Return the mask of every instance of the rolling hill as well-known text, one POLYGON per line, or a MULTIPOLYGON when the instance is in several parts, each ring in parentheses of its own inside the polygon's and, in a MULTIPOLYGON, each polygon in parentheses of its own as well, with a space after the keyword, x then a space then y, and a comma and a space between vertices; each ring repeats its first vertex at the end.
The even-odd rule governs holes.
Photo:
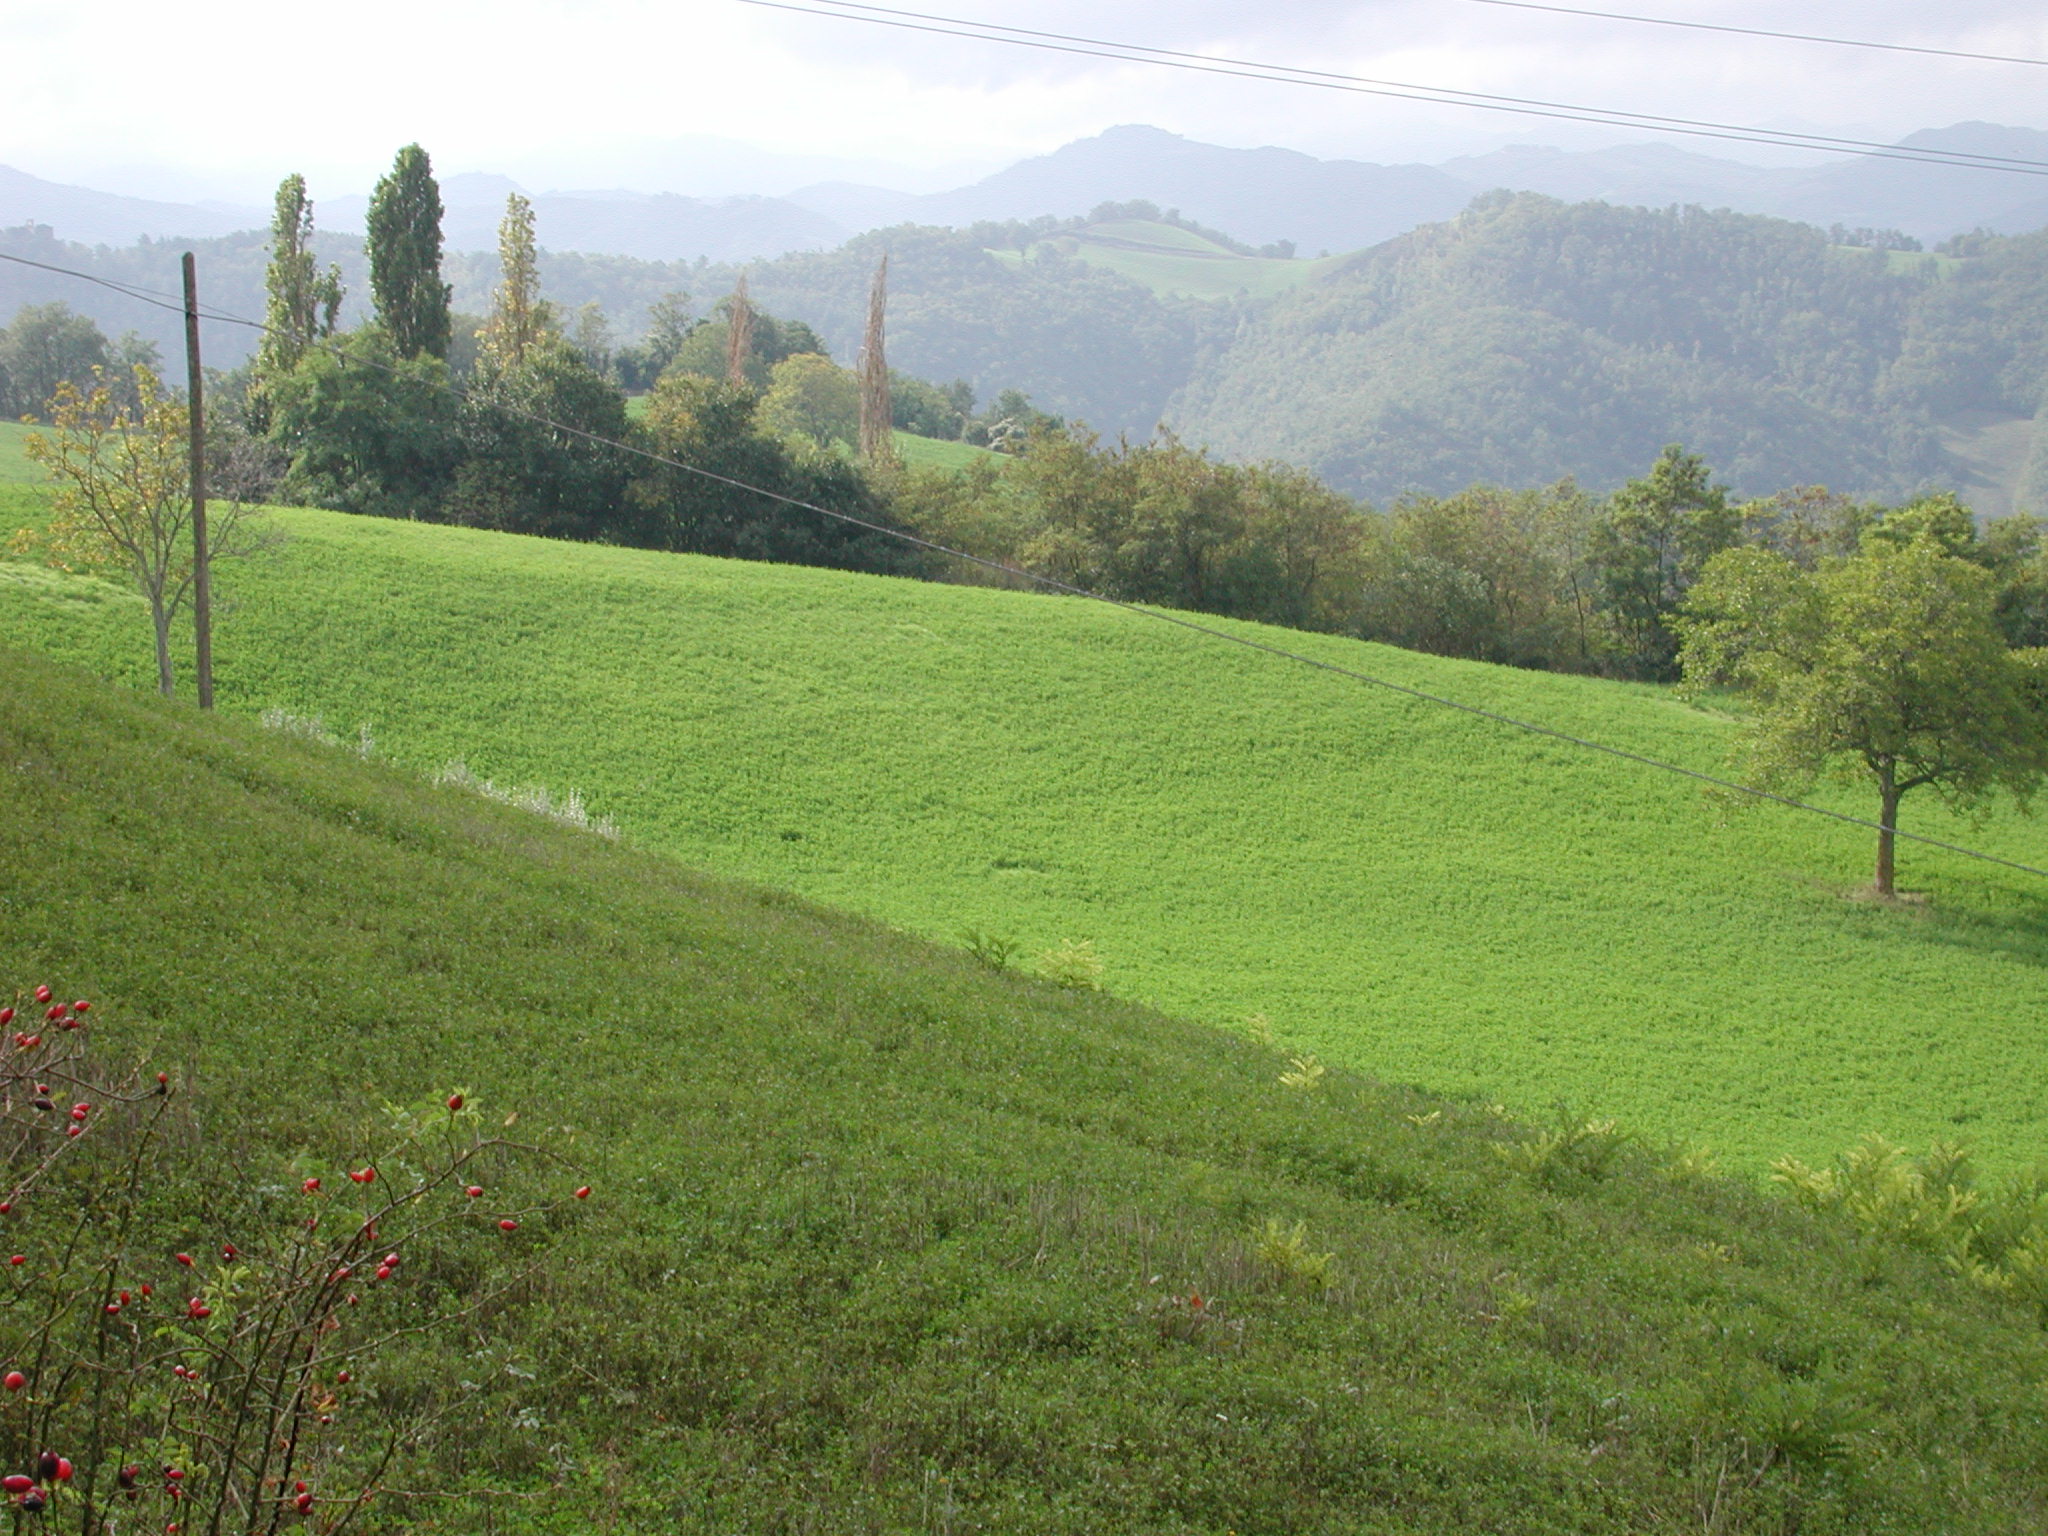
MULTIPOLYGON (((2048 1445, 2036 1406, 2048 1339, 2024 1310, 1978 1294, 1932 1259, 1591 1131, 1565 1153, 1495 1114, 1333 1074, 1290 1088, 1274 1051, 1137 1008, 1018 977, 774 891, 688 874, 671 862, 317 744, 106 688, 24 652, 0 649, 0 860, 0 961, 9 991, 43 979, 95 1002, 93 1039, 114 1058, 142 1050, 178 1069, 187 1160, 236 1172, 344 1139, 371 1105, 441 1096, 452 1081, 574 1153, 597 1191, 506 1302, 466 1317, 446 1349, 392 1339, 340 1413, 443 1400, 455 1408, 377 1498, 361 1528, 415 1532, 795 1531, 1493 1534, 2009 1532, 2041 1524, 2048 1445)), ((459 1307, 476 1273, 421 1248, 404 1283, 459 1307)))
POLYGON ((990 254, 1018 266, 1039 250, 1050 250, 1124 276, 1161 296, 1215 300, 1272 298, 1339 267, 1342 256, 1316 260, 1253 256, 1228 247, 1197 232, 1154 220, 1116 219, 1089 223, 1022 251, 1000 250, 990 254))
MULTIPOLYGON (((277 513, 278 548, 221 576, 220 693, 230 712, 318 715, 351 740, 360 723, 395 762, 431 770, 457 758, 493 780, 577 790, 642 846, 859 911, 948 943, 970 930, 1033 954, 1070 941, 1095 945, 1113 991, 1219 1025, 1264 1013, 1290 1045, 1381 1076, 1540 1112, 1561 1101, 1674 1140, 1708 1142, 1751 1171, 1786 1152, 1817 1160, 1875 1130, 1915 1144, 1961 1136, 2003 1168, 2039 1157, 2048 1136, 2031 1023, 2048 1006, 2041 891, 2031 877, 1914 849, 1904 877, 1928 903, 1890 910, 1844 898, 1867 876, 1865 833, 1777 810, 1731 811, 1684 782, 1090 605, 1003 592, 582 546, 312 512, 277 513)), ((1719 764, 1731 723, 1651 689, 1435 659, 1328 637, 1265 632, 1309 654, 1703 769, 1719 764)), ((0 632, 130 683, 147 678, 146 622, 111 585, 0 562, 0 632)), ((2048 832, 2013 818, 1970 829, 1914 804, 1907 824, 2035 863, 2048 862, 2048 832)))

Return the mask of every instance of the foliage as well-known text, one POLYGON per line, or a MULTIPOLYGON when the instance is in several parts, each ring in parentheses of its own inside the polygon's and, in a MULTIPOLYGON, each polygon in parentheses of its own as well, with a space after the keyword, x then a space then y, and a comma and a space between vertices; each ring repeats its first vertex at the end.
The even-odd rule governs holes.
POLYGON ((499 372, 515 371, 526 362, 529 352, 554 329, 551 308, 541 299, 533 208, 526 198, 513 192, 509 196, 499 235, 500 282, 493 299, 491 313, 480 334, 480 361, 499 372))
POLYGON ((269 383, 270 438, 288 458, 284 495, 318 505, 381 516, 431 519, 438 516, 463 458, 457 400, 450 392, 447 365, 434 355, 406 356, 383 330, 368 326, 312 352, 292 373, 269 383))
POLYGON ((1599 574, 1591 550, 1601 508, 1569 479, 1542 490, 1513 491, 1477 486, 1452 497, 1407 496, 1371 528, 1360 595, 1359 632, 1410 649, 1516 665, 1578 671, 1600 670, 1611 651, 1609 627, 1598 599, 1599 574))
POLYGON ((528 1277, 461 1253, 485 1232, 534 1267, 531 1237, 574 1198, 559 1169, 555 1198, 525 1190, 536 1151, 484 1130, 471 1096, 459 1092, 425 1109, 395 1113, 376 1153, 351 1168, 331 1153, 286 1158, 231 1138, 233 1173, 193 1166, 207 1112, 189 1108, 167 1072, 114 1074, 83 1047, 91 1002, 58 1003, 40 986, 33 1009, 0 1008, 0 1027, 19 1021, 0 1073, 13 1305, 0 1318, 0 1359, 8 1366, 0 1442, 15 1517, 43 1512, 93 1531, 151 1519, 257 1536, 298 1514, 333 1530, 365 1514, 382 1523, 418 1502, 406 1492, 458 1404, 474 1411, 469 1395, 408 1371, 407 1338, 478 1327, 528 1277))
MULTIPOLYGON (((1694 783, 1091 604, 1025 594, 281 510, 287 544, 222 576, 219 709, 252 718, 268 707, 374 725, 382 753, 425 774, 458 757, 497 783, 576 787, 639 848, 848 908, 947 944, 968 927, 1014 941, 1019 971, 1066 936, 1090 938, 1111 961, 1108 988, 1208 1022, 1268 1014, 1293 1053, 1494 1103, 1542 1124, 1557 1101, 1682 1145, 1713 1144, 1730 1172, 1759 1174, 1781 1154, 1820 1161, 1875 1126, 1917 1144, 1966 1130, 1994 1175, 2029 1163, 2036 1147, 2035 1020, 2048 1015, 2048 946, 2035 879, 1929 848, 1912 855, 1925 904, 1892 907, 1840 898, 1867 878, 1869 832, 1769 806, 1739 817, 1694 783)), ((1485 666, 1215 618, 1215 627, 1420 690, 1717 774, 1742 726, 1720 702, 1692 709, 1661 688, 1485 666)), ((142 688, 154 680, 138 602, 103 584, 0 562, 0 630, 21 643, 142 688)), ((1974 828, 1933 800, 1914 812, 1914 828, 2038 867, 2048 852, 2042 828, 2000 804, 1974 828)), ((1867 814, 1865 791, 1820 781, 1819 804, 1867 814)), ((1287 1062, 1269 1053, 1255 1076, 1267 1096, 1287 1062)))
POLYGON ((689 332, 692 321, 689 292, 678 289, 661 297, 647 306, 644 331, 639 340, 614 351, 614 365, 621 385, 629 391, 639 392, 649 389, 674 362, 689 332))
POLYGON ((900 431, 926 438, 948 441, 961 440, 974 416, 975 397, 972 387, 961 379, 942 387, 892 368, 890 376, 893 423, 900 431))
POLYGON ((313 204, 307 196, 303 176, 295 172, 284 179, 277 190, 271 236, 271 259, 266 272, 265 330, 253 365, 260 398, 262 382, 285 376, 297 366, 316 340, 330 336, 337 330, 344 289, 338 264, 320 272, 313 248, 313 204))
MULTIPOLYGON (((119 570, 147 601, 154 633, 158 691, 167 698, 175 691, 175 671, 170 648, 170 625, 190 593, 195 577, 190 466, 190 418, 183 402, 166 394, 147 365, 136 365, 131 388, 140 405, 130 409, 119 401, 103 369, 95 369, 88 392, 61 382, 48 407, 53 436, 31 435, 25 450, 55 481, 51 520, 39 543, 58 567, 86 571, 119 570)), ((208 526, 209 563, 243 554, 249 530, 240 504, 231 500, 214 504, 208 526)))
POLYGON ((679 366, 663 376, 638 424, 640 439, 650 450, 691 467, 690 471, 658 463, 641 468, 631 487, 620 541, 655 548, 865 570, 904 570, 911 565, 896 541, 789 503, 794 500, 882 524, 890 517, 856 467, 833 455, 795 450, 757 425, 758 396, 684 371, 679 366))
POLYGON ((780 436, 795 439, 824 450, 834 444, 855 445, 859 431, 859 383, 853 373, 818 353, 797 353, 783 359, 770 369, 769 384, 756 413, 763 428, 780 436))
MULTIPOLYGON (((780 320, 755 307, 748 336, 750 356, 745 369, 750 384, 758 390, 770 387, 772 369, 790 357, 806 354, 824 355, 828 350, 815 331, 802 321, 780 320)), ((713 315, 698 321, 678 340, 666 370, 724 382, 731 337, 729 316, 732 302, 729 297, 718 302, 713 315)))
POLYGON ((1557 1187, 1577 1182, 1603 1180, 1613 1172, 1629 1141, 1612 1119, 1588 1120, 1560 1106, 1552 1128, 1534 1130, 1523 1140, 1498 1144, 1494 1150, 1509 1166, 1547 1187, 1557 1187))
POLYGON ((1290 1225, 1278 1217, 1268 1217, 1256 1241, 1256 1257, 1282 1286, 1299 1284, 1313 1291, 1323 1291, 1333 1283, 1334 1252, 1315 1252, 1308 1244, 1306 1221, 1297 1221, 1290 1225))
POLYGON ((156 347, 129 331, 111 345, 91 318, 73 313, 66 303, 23 305, 9 325, 0 331, 0 416, 41 417, 64 383, 83 393, 93 386, 96 369, 102 370, 117 398, 131 407, 137 404, 132 392, 132 370, 139 364, 155 369, 161 367, 156 347))
POLYGON ((365 252, 377 322, 388 335, 398 359, 409 360, 425 355, 444 359, 449 351, 451 287, 441 280, 442 204, 428 154, 416 142, 399 150, 391 172, 376 183, 366 216, 365 252))
POLYGON ((1280 299, 1192 372, 1172 414, 1178 430, 1229 455, 1275 455, 1314 470, 1342 492, 1384 502, 1410 492, 1444 496, 1476 481, 1525 486, 1571 476, 1595 491, 1617 487, 1666 442, 1687 442, 1748 496, 1789 484, 1826 482, 1863 494, 1903 495, 1954 472, 1925 409, 1889 384, 1919 306, 1940 302, 1933 261, 1893 272, 1884 253, 1835 250, 1821 231, 1775 219, 1690 208, 1648 210, 1496 192, 1445 224, 1426 226, 1354 257, 1331 274, 1280 299))
POLYGON ((623 501, 633 462, 622 450, 606 446, 628 437, 624 401, 616 385, 593 369, 564 339, 540 334, 527 340, 522 362, 509 362, 511 348, 487 351, 463 399, 460 415, 461 461, 442 512, 448 521, 520 533, 585 540, 621 538, 628 523, 623 501))
POLYGON ((1063 939, 1059 944, 1042 952, 1038 958, 1038 972, 1055 985, 1067 990, 1086 991, 1100 990, 1106 967, 1092 940, 1063 939))
POLYGON ((1730 504, 1726 487, 1715 485, 1702 458, 1673 444, 1662 451, 1647 476, 1631 480, 1611 496, 1593 531, 1592 558, 1601 576, 1605 609, 1617 633, 1620 650, 1633 674, 1666 680, 1676 678, 1679 641, 1670 623, 1709 560, 1738 541, 1742 517, 1730 504))
POLYGON ((1695 690, 1725 684, 1742 689, 1757 711, 1744 743, 1745 772, 1759 785, 1800 788, 1831 768, 1878 792, 1877 895, 1894 895, 1894 842, 1900 800, 1915 788, 1931 787, 1954 807, 1969 810, 2001 790, 2016 797, 2022 809, 2048 767, 2048 713, 2034 689, 2035 668, 2008 648, 1995 620, 1993 576, 1950 552, 1930 530, 1896 538, 1889 519, 1868 531, 1860 554, 1803 571, 1784 556, 1757 548, 1730 550, 1708 564, 1681 625, 1686 683, 1695 690))
POLYGON ((988 466, 959 479, 912 476, 896 490, 896 503, 916 531, 989 559, 1014 564, 1112 598, 1316 628, 1345 629, 1368 525, 1355 507, 1300 473, 1276 465, 1240 466, 1219 463, 1166 435, 1146 444, 1104 446, 1080 430, 1040 430, 1010 468, 988 466))

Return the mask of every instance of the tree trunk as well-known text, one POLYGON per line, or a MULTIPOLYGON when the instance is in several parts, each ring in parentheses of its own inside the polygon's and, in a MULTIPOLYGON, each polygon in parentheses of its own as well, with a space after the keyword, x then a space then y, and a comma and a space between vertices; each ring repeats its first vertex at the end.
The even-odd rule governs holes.
POLYGON ((154 623, 160 694, 167 699, 174 696, 174 671, 170 645, 170 619, 159 603, 152 601, 152 617, 154 623))
POLYGON ((1889 899, 1895 895, 1895 832, 1901 791, 1897 788, 1893 764, 1885 763, 1879 772, 1881 807, 1875 874, 1875 891, 1878 896, 1889 899))

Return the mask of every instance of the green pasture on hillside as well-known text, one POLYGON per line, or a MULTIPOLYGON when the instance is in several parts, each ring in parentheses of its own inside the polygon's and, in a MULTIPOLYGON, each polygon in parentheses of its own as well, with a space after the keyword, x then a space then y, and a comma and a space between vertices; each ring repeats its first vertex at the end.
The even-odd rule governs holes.
MULTIPOLYGON (((1310 260, 1246 256, 1179 226, 1143 220, 1119 220, 1094 224, 1044 242, 1044 246, 1120 274, 1152 290, 1157 295, 1213 300, 1236 297, 1271 298, 1325 273, 1346 258, 1342 255, 1310 260)), ((1013 263, 1027 259, 1024 252, 992 250, 991 256, 1013 263)))
MULTIPOLYGON (((106 1060, 161 1063, 173 1072, 190 1205, 152 1205, 153 1229, 181 1230, 205 1265, 224 1196, 249 1247, 250 1184, 333 1173, 376 1146, 379 1105, 437 1102, 453 1088, 571 1160, 596 1191, 560 1217, 411 1248, 393 1302, 421 1320, 524 1276, 452 1329, 387 1340, 340 1398, 340 1435, 352 1451, 389 1413, 444 1406, 440 1434, 382 1471, 386 1489, 355 1528, 410 1536, 584 1536, 592 1532, 1011 1536, 1996 1536, 2042 1529, 2048 1341, 2030 1310, 1977 1291, 1934 1258, 1595 1134, 1573 1152, 1542 1152, 1527 1127, 1457 1104, 1329 1072, 1314 1088, 1288 1087, 1284 1055, 1109 999, 996 972, 866 921, 621 845, 244 721, 118 692, 41 658, 0 647, 0 994, 46 982, 95 1003, 89 1039, 106 1060)), ((715 777, 754 743, 748 700, 800 712, 832 733, 750 759, 783 809, 761 831, 823 827, 797 780, 824 794, 842 753, 872 783, 872 806, 943 821, 1022 782, 991 770, 981 789, 928 754, 922 785, 873 782, 875 734, 854 725, 857 697, 888 726, 922 691, 899 657, 920 647, 959 646, 978 622, 1012 659, 975 670, 1039 675, 1028 698, 997 691, 982 707, 926 697, 926 735, 1024 708, 1044 729, 1080 713, 1062 702, 1128 646, 1084 624, 1018 666, 1016 645, 1073 621, 1048 605, 917 609, 913 589, 698 562, 620 564, 602 552, 522 544, 485 569, 484 545, 395 526, 294 518, 298 542, 267 578, 240 583, 232 692, 244 707, 250 638, 325 627, 335 697, 366 698, 343 629, 360 628, 388 659, 395 699, 428 681, 428 648, 476 682, 431 706, 456 736, 494 707, 515 713, 510 739, 533 752, 545 732, 583 743, 578 760, 694 783, 687 793, 744 842, 738 793, 715 777), (888 661, 862 681, 767 644, 769 617, 822 654, 888 661), (299 583, 340 576, 359 612, 276 607, 299 583), (549 663, 570 607, 621 621, 577 632, 590 647, 580 668, 549 663), (498 600, 499 626, 478 630, 462 593, 498 600), (506 585, 554 569, 561 602, 506 585), (651 622, 674 652, 636 648, 651 622)), ((1096 784, 1100 830, 1140 831, 1128 794, 1111 805, 1138 709, 1077 767, 1096 784)), ((1089 819, 1050 785, 1045 826, 1089 819)), ((1156 835, 1148 878, 1165 885, 1177 855, 1156 835)), ((38 1441, 0 1424, 0 1449, 31 1457, 38 1441)), ((1238 733, 1272 731, 1248 692, 1238 733)), ((425 718, 405 725, 416 751, 431 746, 425 718)), ((1160 773, 1184 806, 1197 783, 1160 773)))
POLYGON ((904 464, 911 468, 928 468, 955 472, 969 468, 978 462, 995 456, 987 449, 963 442, 932 439, 897 430, 893 434, 896 449, 904 464))
MULTIPOLYGON (((1016 944, 1025 958, 1069 940, 1095 945, 1116 992, 1218 1026, 1265 1014, 1285 1042, 1375 1074, 1541 1114, 1560 1101, 1673 1140, 1705 1142, 1753 1171, 1783 1153, 1821 1160, 1874 1130, 1911 1143, 1960 1138, 2006 1168, 2048 1153, 2048 890, 2037 878, 1914 846, 1904 852, 1903 881, 1927 900, 1891 909, 1854 899, 1871 857, 1868 833, 1784 810, 1728 807, 1690 782, 1091 604, 1022 594, 569 544, 307 511, 276 514, 278 548, 220 573, 219 688, 225 710, 317 715, 350 740, 366 724, 383 756, 424 771, 458 758, 495 781, 578 791, 639 844, 957 943, 969 930, 1016 944)), ((1214 621, 1351 667, 1703 769, 1720 765, 1732 725, 1654 688, 1529 673, 1214 621)), ((0 565, 0 634, 140 687, 151 679, 148 626, 135 596, 18 562, 0 565)), ((1907 826, 2048 864, 2048 828, 2004 814, 1975 829, 1910 800, 1907 826)))

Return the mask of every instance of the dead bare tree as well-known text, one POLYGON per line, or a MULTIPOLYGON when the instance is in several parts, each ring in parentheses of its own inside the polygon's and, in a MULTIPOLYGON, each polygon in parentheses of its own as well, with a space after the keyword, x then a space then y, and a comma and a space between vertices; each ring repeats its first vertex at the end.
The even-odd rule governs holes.
POLYGON ((890 383, 884 343, 888 257, 885 253, 879 264, 872 283, 865 336, 859 362, 860 402, 860 450, 863 461, 871 468, 884 469, 898 463, 894 445, 890 383))
POLYGON ((749 383, 746 366, 751 361, 754 313, 749 299, 746 275, 741 273, 730 302, 727 367, 727 382, 735 387, 746 387, 749 383))

